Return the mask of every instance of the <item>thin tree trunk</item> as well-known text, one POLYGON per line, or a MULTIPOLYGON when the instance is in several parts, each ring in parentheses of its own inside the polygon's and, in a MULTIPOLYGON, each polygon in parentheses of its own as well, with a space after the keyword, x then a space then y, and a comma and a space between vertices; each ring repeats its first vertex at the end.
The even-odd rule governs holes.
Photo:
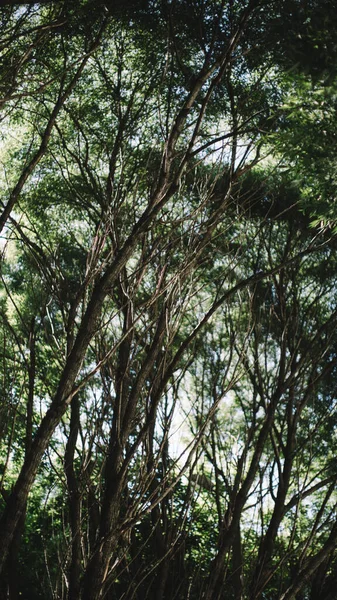
POLYGON ((79 428, 80 408, 79 396, 75 395, 72 400, 71 405, 70 431, 65 453, 65 457, 64 466, 67 480, 69 499, 68 499, 71 534, 71 558, 69 574, 68 600, 78 600, 80 588, 81 566, 81 495, 74 466, 74 462, 76 445, 79 428))

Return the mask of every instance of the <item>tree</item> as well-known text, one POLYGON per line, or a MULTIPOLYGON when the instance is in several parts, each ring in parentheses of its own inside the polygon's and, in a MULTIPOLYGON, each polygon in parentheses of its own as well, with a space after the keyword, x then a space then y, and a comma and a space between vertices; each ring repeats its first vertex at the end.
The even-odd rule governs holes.
MULTIPOLYGON (((330 6, 325 2, 308 2, 309 17, 300 2, 274 4, 268 1, 230 2, 182 0, 174 2, 132 2, 127 10, 120 4, 63 1, 2 7, 3 92, 3 196, 0 220, 3 242, 1 316, 3 324, 1 369, 3 381, 1 440, 3 454, 0 559, 3 576, 3 597, 18 597, 16 567, 34 540, 33 526, 45 529, 45 538, 37 543, 36 570, 47 578, 51 597, 74 599, 131 597, 174 598, 173 576, 183 598, 259 597, 267 590, 271 597, 291 598, 321 581, 329 588, 336 538, 333 511, 334 470, 321 439, 334 429, 335 342, 334 335, 334 234, 330 222, 324 221, 321 199, 310 195, 310 179, 291 181, 298 166, 293 164, 304 129, 308 139, 315 139, 317 99, 324 89, 329 120, 333 112, 334 82, 332 35, 320 11, 330 6), (176 424, 184 415, 191 432, 173 453, 176 424), (201 537, 213 545, 201 560, 198 544, 201 537), (280 26, 284 19, 292 24, 281 38, 280 26), (307 509, 306 498, 314 497, 315 509, 307 509), (39 505, 45 504, 44 516, 38 517, 39 505), (251 532, 246 545, 241 532, 251 532), (327 60, 318 65, 317 52, 327 60), (330 264, 322 278, 322 264, 330 264)), ((331 149, 323 145, 317 166, 317 191, 323 190, 332 169, 331 149), (329 175, 322 168, 321 154, 329 157, 329 175)), ((310 165, 299 157, 305 175, 310 165)))

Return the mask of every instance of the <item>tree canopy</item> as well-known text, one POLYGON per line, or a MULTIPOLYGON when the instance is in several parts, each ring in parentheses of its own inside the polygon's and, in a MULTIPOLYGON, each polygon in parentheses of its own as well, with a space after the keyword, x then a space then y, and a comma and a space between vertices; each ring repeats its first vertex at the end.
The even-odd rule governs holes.
POLYGON ((1 56, 0 227, 1 273, 0 296, 0 375, 2 380, 0 410, 0 599, 107 600, 334 600, 337 576, 336 465, 337 438, 336 165, 335 155, 337 79, 336 9, 331 0, 134 0, 130 1, 56 0, 22 3, 5 0, 0 3, 0 48, 1 56))

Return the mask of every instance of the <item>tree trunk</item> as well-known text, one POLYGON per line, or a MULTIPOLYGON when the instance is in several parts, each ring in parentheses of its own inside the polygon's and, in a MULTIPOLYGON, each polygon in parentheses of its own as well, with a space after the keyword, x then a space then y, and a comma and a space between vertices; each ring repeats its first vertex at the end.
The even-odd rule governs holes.
POLYGON ((69 571, 69 577, 68 600, 78 600, 80 591, 81 563, 81 495, 74 466, 74 460, 77 438, 79 429, 80 407, 79 396, 75 395, 72 400, 71 405, 71 410, 70 431, 65 453, 65 461, 64 466, 67 479, 69 498, 68 504, 69 506, 69 516, 72 540, 71 551, 71 559, 69 571))

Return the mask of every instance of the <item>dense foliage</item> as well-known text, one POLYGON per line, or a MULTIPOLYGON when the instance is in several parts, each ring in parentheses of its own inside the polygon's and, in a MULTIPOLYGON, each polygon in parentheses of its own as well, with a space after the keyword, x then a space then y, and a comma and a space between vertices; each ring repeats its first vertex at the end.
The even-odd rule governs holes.
POLYGON ((1 129, 0 162, 1 192, 0 375, 2 380, 0 410, 0 599, 124 600, 334 600, 337 579, 336 464, 337 441, 336 164, 336 9, 330 0, 135 0, 128 2, 69 0, 19 3, 1 2, 1 129))

